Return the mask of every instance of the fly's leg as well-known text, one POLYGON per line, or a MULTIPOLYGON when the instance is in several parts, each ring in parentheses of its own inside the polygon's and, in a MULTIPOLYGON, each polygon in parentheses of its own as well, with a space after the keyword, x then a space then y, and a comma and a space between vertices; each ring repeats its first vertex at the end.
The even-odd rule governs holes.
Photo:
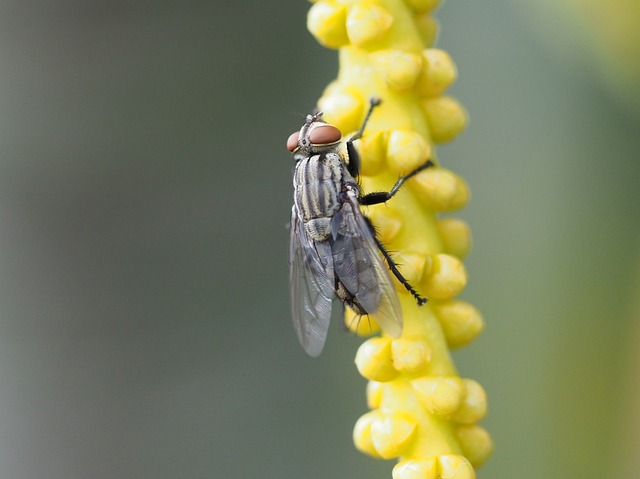
POLYGON ((360 167, 360 157, 353 143, 355 141, 361 138, 363 135, 365 128, 374 109, 381 104, 381 99, 373 97, 370 100, 370 105, 367 113, 359 131, 346 142, 347 153, 349 160, 347 167, 350 174, 355 178, 359 175, 360 167))
POLYGON ((408 281, 402 274, 399 270, 396 263, 391 257, 389 253, 384 246, 376 236, 375 241, 377 246, 386 260, 391 271, 394 275, 405 288, 410 292, 417 302, 418 306, 421 306, 429 300, 426 298, 421 296, 411 285, 408 281))
POLYGON ((376 245, 382 254, 386 261, 390 270, 398 280, 412 295, 415 299, 418 305, 421 306, 429 300, 423 297, 414 289, 406 278, 402 274, 399 270, 397 265, 385 247, 375 234, 375 228, 368 217, 363 215, 369 226, 373 234, 376 245))
MULTIPOLYGON (((381 100, 377 98, 371 98, 368 112, 359 131, 352 137, 348 140, 346 144, 349 161, 347 168, 349 172, 354 178, 358 178, 360 167, 360 157, 353 143, 356 140, 362 137, 367 123, 374 109, 381 104, 381 100)), ((372 205, 384 203, 395 195, 406 181, 420 172, 435 165, 429 159, 427 162, 399 179, 389 192, 375 192, 365 195, 359 199, 360 204, 365 205, 372 205)), ((369 219, 365 215, 365 218, 372 232, 376 245, 385 259, 391 271, 398 280, 412 295, 420 307, 427 302, 427 298, 422 297, 411 285, 398 269, 398 266, 384 246, 377 237, 375 233, 375 229, 369 219)))
POLYGON ((364 120, 359 130, 356 134, 349 140, 352 141, 359 139, 363 136, 364 130, 367 124, 374 109, 382 103, 382 99, 373 96, 370 100, 370 105, 364 120))
POLYGON ((383 203, 387 201, 395 195, 404 183, 406 181, 420 172, 435 165, 430 159, 426 163, 420 166, 405 176, 399 178, 395 184, 389 192, 372 192, 360 198, 359 202, 363 205, 373 205, 383 203))
MULTIPOLYGON (((365 195, 359 199, 360 203, 364 205, 373 205, 383 203, 393 197, 399 190, 404 183, 406 181, 420 172, 426 169, 434 166, 433 161, 429 160, 427 162, 406 175, 398 179, 392 189, 388 192, 375 192, 365 195)), ((374 233, 375 242, 378 248, 386 260, 391 271, 400 282, 413 296, 416 300, 419 306, 427 302, 427 299, 421 296, 404 277, 398 269, 397 265, 391 257, 389 253, 374 233)), ((373 226, 367 217, 370 227, 374 230, 373 226)))

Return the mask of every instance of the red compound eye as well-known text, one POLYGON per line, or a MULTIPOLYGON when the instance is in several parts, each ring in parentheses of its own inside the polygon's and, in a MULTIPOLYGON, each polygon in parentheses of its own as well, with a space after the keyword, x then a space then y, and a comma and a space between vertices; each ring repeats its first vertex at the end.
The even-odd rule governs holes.
POLYGON ((298 141, 300 132, 298 131, 293 133, 289 136, 289 137, 287 141, 287 149, 292 152, 298 147, 298 141))
POLYGON ((324 124, 316 127, 311 130, 309 134, 309 139, 313 145, 325 145, 332 144, 337 142, 341 140, 342 135, 339 129, 332 125, 324 124))

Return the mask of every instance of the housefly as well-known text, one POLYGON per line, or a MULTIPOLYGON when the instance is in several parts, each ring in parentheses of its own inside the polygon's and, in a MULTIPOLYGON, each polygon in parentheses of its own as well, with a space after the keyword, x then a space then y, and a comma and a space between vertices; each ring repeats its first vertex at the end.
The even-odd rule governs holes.
POLYGON ((373 205, 385 202, 395 195, 405 181, 433 164, 430 160, 397 181, 389 192, 378 192, 362 195, 357 180, 361 161, 353 142, 361 137, 371 113, 380 103, 380 99, 371 99, 369 110, 359 131, 346 142, 346 157, 344 161, 340 154, 342 134, 338 128, 323 121, 321 112, 309 115, 301 129, 288 138, 287 147, 293 154, 295 164, 293 176, 294 200, 291 213, 289 262, 290 268, 290 298, 293 323, 302 347, 312 357, 318 356, 323 349, 331 317, 333 301, 337 298, 359 315, 371 315, 386 333, 398 338, 402 331, 402 314, 399 302, 389 271, 389 269, 422 306, 427 300, 417 293, 403 276, 388 252, 376 236, 372 223, 361 213, 360 205, 373 205))

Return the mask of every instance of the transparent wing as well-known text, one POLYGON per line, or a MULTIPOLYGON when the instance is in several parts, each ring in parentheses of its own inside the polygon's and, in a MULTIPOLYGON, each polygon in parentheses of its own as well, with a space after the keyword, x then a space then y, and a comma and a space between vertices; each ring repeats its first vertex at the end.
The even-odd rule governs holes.
POLYGON ((335 294, 333 264, 329 242, 314 242, 308 236, 301 221, 297 217, 294 206, 292 212, 290 230, 290 249, 289 253, 290 273, 290 301, 293 323, 301 345, 310 356, 315 357, 322 352, 326 338, 331 318, 332 302, 335 294))
POLYGON ((378 249, 373 235, 368 224, 360 210, 355 194, 351 192, 341 208, 332 219, 332 232, 334 240, 332 245, 333 265, 336 275, 367 313, 371 315, 385 332, 394 337, 399 337, 402 331, 402 313, 397 295, 387 267, 378 249))

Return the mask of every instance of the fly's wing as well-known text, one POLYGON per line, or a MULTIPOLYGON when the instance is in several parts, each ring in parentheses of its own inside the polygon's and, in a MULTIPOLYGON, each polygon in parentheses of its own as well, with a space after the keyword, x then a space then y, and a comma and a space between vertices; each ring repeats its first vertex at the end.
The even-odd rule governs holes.
POLYGON ((386 265, 377 247, 372 231, 360 210, 355 193, 349 191, 347 199, 342 207, 334 216, 332 223, 333 245, 332 243, 333 265, 336 275, 367 313, 371 314, 375 320, 386 333, 394 337, 399 337, 402 331, 402 320, 400 304, 386 265))
POLYGON ((335 294, 333 266, 329 242, 314 242, 308 236, 302 222, 298 219, 293 206, 291 215, 289 260, 290 268, 290 300, 293 323, 300 343, 309 356, 316 357, 322 352, 330 323, 332 302, 335 294))

